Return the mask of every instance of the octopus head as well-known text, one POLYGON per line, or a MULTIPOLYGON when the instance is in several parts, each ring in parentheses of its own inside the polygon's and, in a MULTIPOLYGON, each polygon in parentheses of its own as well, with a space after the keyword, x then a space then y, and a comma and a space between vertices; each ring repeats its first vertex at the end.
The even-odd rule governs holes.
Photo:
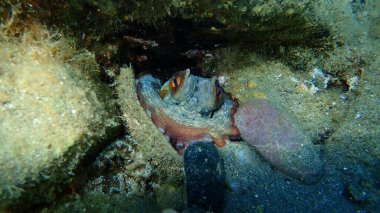
POLYGON ((221 87, 216 80, 216 78, 204 78, 192 75, 189 69, 183 71, 177 72, 170 80, 165 83, 161 89, 160 95, 162 99, 166 102, 170 104, 174 104, 183 106, 186 110, 195 112, 199 113, 203 116, 211 116, 214 111, 219 109, 222 103, 223 97, 223 91, 221 87))

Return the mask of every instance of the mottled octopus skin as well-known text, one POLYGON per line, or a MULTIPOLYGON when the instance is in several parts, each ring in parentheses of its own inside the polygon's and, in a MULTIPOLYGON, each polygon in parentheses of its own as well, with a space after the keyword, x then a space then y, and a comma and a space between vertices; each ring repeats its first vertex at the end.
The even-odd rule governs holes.
MULTIPOLYGON (((188 73, 188 81, 191 83, 195 82, 181 99, 174 99, 169 92, 165 98, 161 98, 159 94, 162 86, 160 80, 149 74, 142 75, 136 80, 137 95, 140 102, 147 112, 158 129, 170 139, 170 141, 179 153, 183 153, 185 149, 190 143, 201 140, 214 142, 217 146, 221 147, 225 145, 227 139, 231 136, 236 136, 239 134, 237 129, 234 125, 233 115, 236 111, 237 106, 237 102, 224 92, 221 106, 212 113, 212 116, 206 115, 202 112, 206 108, 204 103, 199 96, 203 95, 207 97, 207 94, 196 92, 199 81, 207 84, 206 78, 197 77, 188 73), (202 105, 202 109, 198 108, 202 105)), ((215 79, 211 79, 210 82, 215 81, 215 79)))
POLYGON ((251 145, 268 161, 275 167, 284 173, 307 184, 315 183, 319 179, 322 168, 322 161, 320 158, 320 151, 303 132, 297 124, 295 120, 293 120, 270 102, 267 100, 257 100, 242 104, 239 108, 235 115, 236 124, 244 141, 251 145))

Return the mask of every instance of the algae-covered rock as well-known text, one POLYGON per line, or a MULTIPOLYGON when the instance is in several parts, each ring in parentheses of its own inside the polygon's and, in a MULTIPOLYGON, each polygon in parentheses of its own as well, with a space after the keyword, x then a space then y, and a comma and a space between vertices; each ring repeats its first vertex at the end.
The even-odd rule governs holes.
POLYGON ((100 192, 106 195, 117 194, 121 194, 127 197, 148 196, 153 194, 149 193, 156 187, 155 174, 151 165, 145 162, 141 155, 137 155, 136 147, 137 145, 135 140, 129 136, 126 136, 113 142, 106 147, 90 165, 88 172, 89 179, 84 188, 87 195, 95 192, 99 193, 100 192))
MULTIPOLYGON (((133 137, 136 142, 136 147, 134 156, 141 156, 143 161, 145 161, 145 166, 151 166, 152 170, 156 177, 157 186, 154 190, 158 189, 160 185, 164 184, 173 186, 177 188, 183 185, 184 176, 183 173, 183 164, 181 156, 174 150, 168 141, 160 131, 156 128, 148 115, 140 104, 137 98, 135 84, 135 77, 132 68, 122 68, 117 79, 118 102, 122 112, 122 117, 127 127, 127 131, 131 137, 133 137)), ((174 197, 179 193, 173 193, 174 197)))
POLYGON ((344 118, 349 102, 343 98, 346 94, 342 87, 337 87, 327 88, 323 83, 319 84, 314 70, 307 70, 303 73, 294 72, 292 68, 278 61, 265 59, 254 53, 237 53, 230 49, 225 49, 217 59, 217 66, 212 70, 217 70, 217 75, 224 80, 223 88, 235 96, 239 101, 240 105, 253 100, 269 100, 297 121, 304 130, 306 135, 310 138, 313 143, 320 144, 334 131, 339 124, 339 121, 344 118))
POLYGON ((85 43, 90 43, 112 32, 122 32, 140 25, 152 29, 145 32, 154 39, 158 37, 168 39, 173 35, 168 32, 183 28, 180 23, 188 23, 184 26, 197 25, 186 37, 197 34, 206 36, 206 38, 214 37, 231 39, 237 41, 248 41, 253 43, 274 46, 283 43, 301 44, 305 45, 318 44, 325 41, 329 31, 322 18, 314 11, 318 11, 319 4, 309 0, 281 0, 263 1, 259 0, 243 1, 214 1, 208 0, 202 1, 180 0, 173 1, 169 0, 151 1, 110 1, 106 0, 92 1, 68 1, 70 3, 37 1, 41 11, 41 17, 61 26, 66 29, 72 29, 68 32, 84 39, 85 43), (163 32, 160 28, 165 27, 163 32))
MULTIPOLYGON (((80 197, 83 199, 74 199, 69 201, 55 209, 51 212, 63 213, 70 212, 78 212, 82 211, 95 212, 123 212, 127 213, 144 212, 158 212, 159 207, 154 199, 150 198, 134 197, 130 198, 119 194, 108 194, 96 193, 92 193, 80 197)), ((52 210, 47 208, 46 207, 45 211, 49 212, 52 210)))
POLYGON ((112 134, 117 134, 120 124, 115 103, 111 99, 111 93, 107 88, 92 80, 90 76, 97 71, 94 55, 90 53, 75 53, 67 41, 57 34, 49 33, 43 26, 36 24, 24 29, 24 33, 18 36, 6 33, 8 29, 1 28, 0 37, 0 168, 0 207, 7 205, 10 201, 15 202, 22 196, 24 207, 40 202, 51 202, 55 197, 60 186, 69 183, 82 159, 92 150, 96 150, 102 143, 102 141, 112 134), (34 195, 33 201, 28 199, 34 195))
POLYGON ((185 204, 186 194, 185 187, 179 187, 179 188, 170 184, 163 184, 158 188, 155 194, 156 194, 156 200, 159 205, 160 205, 161 209, 165 209, 172 208, 170 209, 180 210, 184 208, 185 204))

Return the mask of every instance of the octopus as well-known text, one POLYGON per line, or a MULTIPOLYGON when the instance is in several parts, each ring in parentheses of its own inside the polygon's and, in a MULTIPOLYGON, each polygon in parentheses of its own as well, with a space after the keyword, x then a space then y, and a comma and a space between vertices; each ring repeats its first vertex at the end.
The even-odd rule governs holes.
POLYGON ((315 183, 319 178, 322 168, 322 162, 320 158, 320 151, 307 137, 295 121, 269 101, 265 100, 258 100, 247 102, 240 106, 235 98, 231 94, 224 92, 216 77, 206 78, 192 75, 189 69, 175 73, 164 85, 150 74, 143 74, 136 79, 137 95, 142 106, 146 111, 159 131, 165 135, 179 154, 183 154, 185 150, 191 143, 199 141, 212 142, 218 147, 223 147, 228 140, 238 138, 254 147, 270 164, 287 175, 308 184, 315 183))
POLYGON ((144 74, 137 79, 137 95, 140 102, 158 129, 169 139, 171 144, 178 152, 182 154, 188 145, 196 141, 209 141, 220 147, 225 146, 226 140, 239 136, 239 131, 235 125, 233 116, 237 110, 238 104, 236 100, 229 94, 225 93, 215 77, 211 78, 205 78, 192 75, 189 69, 175 73, 165 84, 161 85, 161 81, 149 74, 144 74))

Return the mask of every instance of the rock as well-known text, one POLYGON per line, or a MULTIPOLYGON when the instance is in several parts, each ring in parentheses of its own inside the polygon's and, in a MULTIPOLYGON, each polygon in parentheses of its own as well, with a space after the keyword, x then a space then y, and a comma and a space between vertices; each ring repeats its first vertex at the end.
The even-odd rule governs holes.
MULTIPOLYGON (((380 107, 378 95, 380 92, 380 69, 379 71, 380 59, 378 56, 373 58, 367 58, 368 64, 361 75, 359 86, 356 91, 348 91, 346 96, 352 97, 353 93, 358 93, 357 97, 351 102, 347 113, 339 128, 331 136, 326 142, 325 154, 326 162, 330 162, 331 166, 336 167, 338 171, 342 171, 347 182, 343 194, 355 203, 365 207, 366 211, 375 212, 380 212, 380 160, 380 145, 379 141, 380 135, 380 107)), ((380 48, 379 42, 374 41, 359 47, 362 50, 368 51, 370 45, 373 51, 372 55, 376 55, 380 48)))
POLYGON ((302 132, 298 125, 285 114, 275 107, 268 100, 257 100, 246 103, 239 107, 235 117, 235 121, 238 128, 244 141, 254 146, 259 153, 275 167, 290 176, 308 184, 314 183, 317 181, 322 170, 322 162, 320 156, 320 149, 312 143, 302 132))
MULTIPOLYGON (((74 199, 67 201, 63 204, 55 208, 53 212, 61 213, 70 212, 77 212, 82 210, 86 210, 86 212, 122 212, 126 213, 147 212, 161 212, 159 207, 153 198, 149 197, 126 197, 122 195, 118 194, 109 194, 97 193, 96 192, 83 196, 79 199, 74 199)), ((50 209, 45 208, 44 210, 49 211, 50 209)))
POLYGON ((88 194, 96 192, 101 192, 105 194, 121 194, 126 196, 124 197, 141 197, 149 195, 152 195, 146 192, 147 189, 155 189, 156 184, 154 180, 154 172, 151 165, 146 163, 142 157, 137 155, 136 147, 137 145, 135 140, 129 136, 124 136, 124 137, 113 142, 106 147, 105 148, 90 165, 88 171, 88 181, 84 187, 84 191, 88 194))
POLYGON ((92 80, 91 76, 85 74, 97 72, 93 54, 87 52, 77 55, 63 38, 58 40, 42 26, 36 25, 29 28, 25 27, 24 32, 20 37, 13 37, 0 32, 0 143, 0 210, 11 203, 23 202, 23 208, 39 203, 48 203, 55 199, 56 193, 75 176, 75 172, 82 159, 92 151, 99 149, 103 141, 113 135, 117 136, 121 126, 116 105, 108 88, 92 80))
POLYGON ((184 208, 185 204, 186 197, 185 192, 185 188, 184 186, 176 188, 170 185, 161 185, 159 189, 157 190, 156 195, 156 199, 159 206, 163 209, 172 209, 172 211, 176 210, 180 213, 180 210, 184 208))
MULTIPOLYGON (((152 165, 147 163, 141 154, 137 149, 138 145, 134 139, 130 136, 126 135, 110 144, 102 151, 90 166, 87 174, 88 180, 84 187, 83 191, 85 195, 90 195, 99 194, 105 197, 108 196, 118 195, 125 200, 131 200, 145 198, 158 207, 156 208, 182 210, 185 206, 185 187, 175 187, 169 184, 160 184, 152 165), (149 198, 155 198, 152 202, 149 198)), ((102 206, 104 202, 91 203, 92 206, 97 205, 102 206)), ((146 212, 146 209, 142 209, 138 212, 146 212)), ((135 209, 127 209, 129 210, 138 211, 135 209)))
MULTIPOLYGON (((155 126, 137 99, 136 90, 135 77, 132 68, 122 68, 117 79, 117 83, 118 103, 122 112, 122 118, 127 128, 128 134, 132 137, 136 144, 134 156, 132 159, 138 157, 140 163, 141 162, 150 167, 155 178, 156 186, 153 190, 157 190, 162 185, 169 187, 179 188, 183 186, 184 179, 182 158, 170 144, 168 140, 164 136, 155 126)), ((168 195, 165 199, 167 200, 171 200, 168 195)), ((176 196, 177 192, 171 195, 176 196)))
POLYGON ((197 141, 188 146, 185 151, 184 158, 185 166, 186 184, 188 207, 191 208, 199 208, 215 212, 219 212, 223 210, 224 192, 224 169, 223 160, 220 156, 214 144, 202 141, 197 141))
MULTIPOLYGON (((53 17, 58 26, 76 19, 77 25, 71 27, 72 33, 89 35, 95 32, 100 35, 105 32, 119 32, 124 25, 119 24, 131 25, 136 22, 145 27, 154 26, 170 28, 164 32, 165 36, 183 26, 188 28, 189 24, 203 23, 190 29, 191 35, 195 34, 204 39, 217 37, 248 42, 254 44, 265 44, 266 47, 286 43, 298 44, 321 43, 329 33, 325 23, 321 21, 323 14, 318 13, 320 4, 303 0, 264 1, 256 0, 244 2, 230 2, 206 0, 198 3, 186 0, 177 1, 163 0, 158 4, 154 2, 145 2, 139 5, 133 1, 113 2, 102 4, 80 0, 76 4, 50 3, 40 4, 41 7, 51 12, 50 16, 42 16, 45 20, 53 17), (89 21, 84 18, 94 13, 103 19, 93 19, 89 21), (82 8, 92 8, 87 10, 82 8)), ((153 31, 153 38, 161 38, 160 31, 153 31)), ((86 36, 82 40, 89 42, 91 36, 86 36)))

